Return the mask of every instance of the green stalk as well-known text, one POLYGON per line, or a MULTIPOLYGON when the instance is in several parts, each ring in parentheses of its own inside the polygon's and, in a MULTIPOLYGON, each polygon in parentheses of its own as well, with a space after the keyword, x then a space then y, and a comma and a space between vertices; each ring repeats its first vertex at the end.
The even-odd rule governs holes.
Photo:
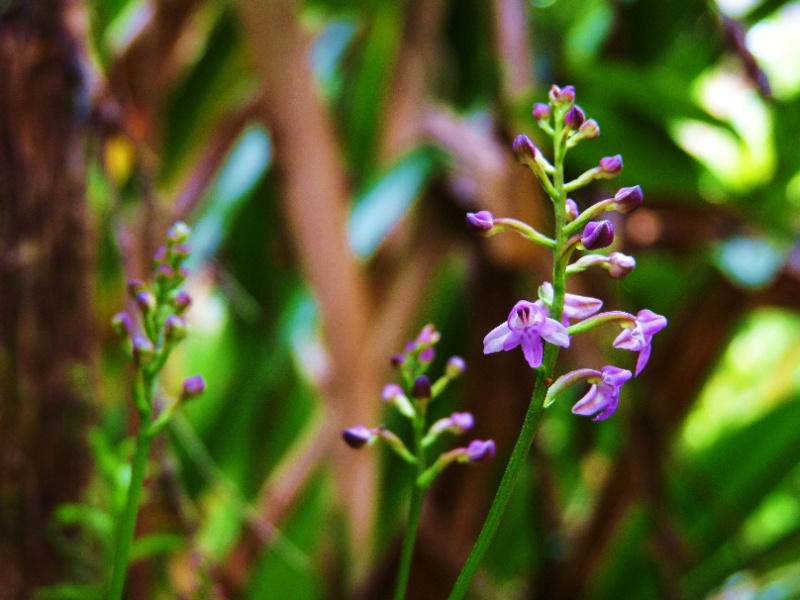
POLYGON ((424 433, 426 408, 424 399, 419 405, 419 409, 413 421, 414 435, 414 449, 416 456, 416 473, 413 479, 408 522, 406 529, 394 598, 394 600, 404 600, 408 584, 414 548, 419 526, 425 490, 417 481, 426 468, 422 441, 424 433))
MULTIPOLYGON (((118 529, 111 582, 109 591, 108 600, 121 600, 123 592, 129 559, 134 537, 139 505, 144 481, 149 454, 154 436, 149 432, 149 422, 151 418, 152 402, 155 389, 155 379, 153 375, 142 374, 146 408, 140 411, 140 420, 137 435, 135 452, 131 468, 131 476, 125 505, 118 529)), ((142 391, 137 380, 135 396, 142 391)), ((137 401, 137 406, 143 403, 137 401)))
MULTIPOLYGON (((465 595, 480 563, 489 549, 518 477, 525 465, 525 461, 541 422, 547 390, 546 380, 551 378, 559 350, 557 345, 546 344, 542 365, 537 370, 535 387, 521 431, 486 519, 476 542, 449 596, 449 600, 461 600, 465 595)), ((566 191, 564 183, 564 159, 567 149, 563 126, 564 108, 555 113, 554 150, 555 171, 551 188, 555 215, 555 240, 553 274, 554 296, 550 316, 557 321, 561 320, 566 290, 566 261, 558 260, 569 237, 565 233, 566 219, 566 191)))

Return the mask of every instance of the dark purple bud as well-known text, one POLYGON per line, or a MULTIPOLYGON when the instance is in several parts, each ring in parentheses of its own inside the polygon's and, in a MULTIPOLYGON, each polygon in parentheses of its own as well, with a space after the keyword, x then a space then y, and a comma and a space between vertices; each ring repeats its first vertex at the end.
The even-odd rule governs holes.
POLYGON ((167 239, 170 244, 173 245, 183 244, 188 238, 192 230, 182 220, 172 225, 167 232, 167 239))
POLYGON ((537 154, 540 154, 540 150, 536 146, 525 134, 520 134, 515 139, 512 146, 512 149, 518 161, 524 164, 529 164, 535 161, 537 154))
POLYGON ((433 346, 422 351, 419 356, 419 361, 423 363, 428 363, 432 362, 435 357, 435 351, 433 346))
POLYGON ((145 284, 141 280, 137 279, 132 279, 128 281, 127 288, 128 293, 131 298, 136 299, 136 295, 141 291, 145 289, 145 284))
POLYGON ((579 210, 577 205, 575 201, 568 198, 566 201, 566 214, 567 222, 571 222, 578 218, 579 214, 579 210))
POLYGON ((140 335, 134 337, 132 342, 134 360, 137 365, 142 366, 149 364, 155 358, 155 349, 151 341, 146 337, 140 335))
POLYGON ((552 85, 549 95, 551 102, 559 104, 570 105, 575 102, 575 91, 574 86, 570 85, 560 88, 556 85, 552 85))
POLYGON ((607 220, 596 222, 589 222, 585 227, 583 232, 581 241, 585 249, 590 250, 603 248, 608 246, 614 241, 614 228, 611 222, 607 220))
POLYGON ((155 296, 150 291, 143 290, 136 293, 135 300, 137 305, 142 313, 142 314, 146 315, 155 310, 157 303, 155 296))
POLYGON ((419 400, 431 398, 432 390, 430 381, 427 377, 423 375, 416 378, 412 388, 412 396, 419 400))
POLYGON ((476 213, 468 213, 466 219, 467 227, 469 231, 480 234, 484 234, 490 232, 494 226, 492 213, 488 211, 480 211, 476 213))
POLYGON ((467 452, 467 456, 471 462, 486 462, 491 460, 495 457, 496 449, 495 444, 493 440, 488 440, 484 441, 480 440, 474 440, 468 445, 467 452))
POLYGON ((579 131, 584 139, 594 139, 600 136, 600 129, 598 123, 593 119, 589 119, 580 126, 579 131))
POLYGON ((393 367, 397 368, 406 362, 407 358, 405 354, 399 353, 394 355, 390 358, 390 362, 393 367))
POLYGON ((615 177, 623 170, 623 161, 621 155, 614 155, 616 156, 602 158, 599 163, 602 173, 597 177, 608 179, 615 177))
POLYGON ((176 343, 184 339, 188 333, 188 325, 185 319, 181 317, 173 315, 170 315, 167 319, 164 326, 164 332, 165 338, 168 343, 176 343))
POLYGON ((566 114, 564 118, 565 125, 570 129, 576 131, 583 125, 586 120, 586 116, 583 110, 578 105, 574 105, 566 114))
POLYGON ((367 428, 361 425, 360 425, 343 430, 342 435, 343 439, 351 448, 358 449, 362 448, 368 444, 371 440, 375 438, 376 434, 373 430, 367 428))
POLYGON ((134 324, 132 318, 126 312, 122 312, 115 315, 112 320, 112 328, 116 334, 122 337, 128 337, 134 332, 134 324))
POLYGON ((465 372, 466 368, 466 364, 462 357, 456 356, 452 356, 448 361, 445 368, 445 374, 449 379, 454 379, 458 377, 465 372))
POLYGON ((609 274, 612 278, 619 279, 626 277, 635 267, 635 260, 633 257, 617 252, 612 252, 609 257, 608 262, 608 268, 609 274))
POLYGON ((194 375, 185 379, 183 383, 183 390, 181 400, 190 400, 199 397, 205 391, 206 383, 203 377, 199 375, 194 375))
POLYGON ((177 314, 183 314, 188 308, 191 304, 192 301, 190 296, 186 291, 181 291, 176 294, 172 300, 172 304, 177 314))
POLYGON ((551 115, 551 111, 550 107, 546 104, 542 103, 537 103, 533 105, 532 115, 534 119, 538 121, 544 120, 548 120, 551 115))
POLYGON ((615 194, 613 206, 621 213, 626 214, 632 212, 643 203, 643 193, 640 186, 638 186, 622 188, 615 194))

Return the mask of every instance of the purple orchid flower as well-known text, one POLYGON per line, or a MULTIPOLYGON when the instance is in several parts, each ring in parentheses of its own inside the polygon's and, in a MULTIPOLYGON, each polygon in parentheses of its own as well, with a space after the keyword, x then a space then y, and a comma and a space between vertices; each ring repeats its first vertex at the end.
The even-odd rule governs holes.
MULTIPOLYGON (((572 320, 584 319, 598 312, 604 303, 600 300, 595 298, 584 296, 566 293, 565 296, 562 314, 562 324, 567 328, 572 320)), ((554 290, 551 282, 544 282, 540 287, 540 296, 548 303, 552 303, 554 295, 554 290)))
POLYGON ((653 335, 667 326, 666 318, 649 310, 645 309, 638 312, 632 327, 626 327, 613 342, 613 347, 639 352, 634 376, 638 376, 647 363, 651 352, 651 344, 653 335))
POLYGON ((549 318, 549 310, 543 301, 531 302, 523 300, 516 304, 509 315, 507 321, 490 331, 484 339, 484 354, 511 350, 521 345, 525 357, 529 365, 533 368, 537 368, 541 365, 543 357, 543 339, 551 343, 564 347, 569 347, 570 339, 565 327, 556 320, 549 318))
POLYGON ((572 413, 585 416, 594 415, 593 421, 605 420, 610 417, 617 409, 619 402, 619 395, 621 386, 632 378, 631 371, 612 366, 605 366, 599 371, 595 371, 584 379, 591 382, 592 386, 586 395, 573 406, 572 413))

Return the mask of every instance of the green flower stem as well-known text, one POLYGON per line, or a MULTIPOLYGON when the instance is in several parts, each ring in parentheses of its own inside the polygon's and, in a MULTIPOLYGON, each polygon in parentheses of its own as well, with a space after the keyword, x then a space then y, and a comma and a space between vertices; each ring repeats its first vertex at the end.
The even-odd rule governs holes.
POLYGON ((394 600, 404 600, 408 584, 414 548, 419 526, 425 492, 424 488, 417 483, 426 469, 423 443, 426 409, 426 403, 420 401, 420 408, 415 416, 413 423, 414 433, 414 449, 416 456, 416 473, 413 479, 408 522, 406 528, 396 586, 394 600))
POLYGON ((494 220, 494 224, 498 231, 507 230, 514 231, 531 241, 551 249, 555 248, 556 242, 553 240, 537 231, 532 227, 518 220, 509 218, 498 218, 494 220))
MULTIPOLYGON (((539 367, 533 394, 521 431, 486 519, 476 542, 449 596, 449 600, 461 600, 466 593, 480 563, 488 550, 509 500, 518 476, 526 464, 526 459, 542 419, 547 391, 546 380, 551 379, 559 349, 557 345, 545 344, 543 364, 539 367)), ((567 189, 564 182, 564 160, 567 149, 567 136, 563 127, 564 107, 555 109, 554 154, 555 170, 552 183, 544 186, 553 200, 555 216, 555 238, 553 274, 553 285, 554 293, 550 316, 557 321, 561 320, 566 290, 566 261, 559 260, 569 239, 565 227, 567 222, 566 207, 567 189)))
MULTIPOLYGON (((544 399, 547 389, 544 383, 544 369, 540 369, 537 374, 536 386, 518 439, 484 524, 467 561, 460 574, 450 595, 448 600, 459 600, 463 598, 479 565, 487 551, 495 534, 512 492, 517 479, 525 464, 526 458, 539 427, 544 411, 544 399)), ((556 346, 548 345, 546 355, 555 356, 558 351, 556 346)))
POLYGON ((109 600, 120 600, 122 596, 130 553, 134 536, 139 504, 150 450, 153 438, 141 427, 137 436, 136 448, 131 470, 131 476, 125 508, 119 525, 111 584, 108 597, 109 600))
POLYGON ((134 386, 140 419, 126 502, 121 518, 117 535, 111 583, 109 590, 108 600, 121 600, 123 592, 128 564, 134 536, 139 506, 149 454, 154 437, 150 431, 150 421, 152 417, 152 402, 155 391, 155 376, 138 372, 134 386))

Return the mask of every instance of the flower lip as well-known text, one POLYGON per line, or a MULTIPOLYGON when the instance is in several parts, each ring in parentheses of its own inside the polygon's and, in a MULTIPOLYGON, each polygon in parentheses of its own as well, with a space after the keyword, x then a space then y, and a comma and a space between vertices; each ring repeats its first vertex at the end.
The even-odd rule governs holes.
POLYGON ((608 220, 604 220, 597 222, 590 222, 586 224, 581 239, 583 246, 588 250, 600 249, 608 246, 613 243, 614 237, 614 228, 612 223, 608 220))
POLYGON ((613 347, 639 352, 635 372, 635 376, 639 375, 648 362, 651 351, 652 336, 667 326, 666 318, 649 310, 645 309, 638 312, 632 328, 624 328, 613 342, 613 347))

